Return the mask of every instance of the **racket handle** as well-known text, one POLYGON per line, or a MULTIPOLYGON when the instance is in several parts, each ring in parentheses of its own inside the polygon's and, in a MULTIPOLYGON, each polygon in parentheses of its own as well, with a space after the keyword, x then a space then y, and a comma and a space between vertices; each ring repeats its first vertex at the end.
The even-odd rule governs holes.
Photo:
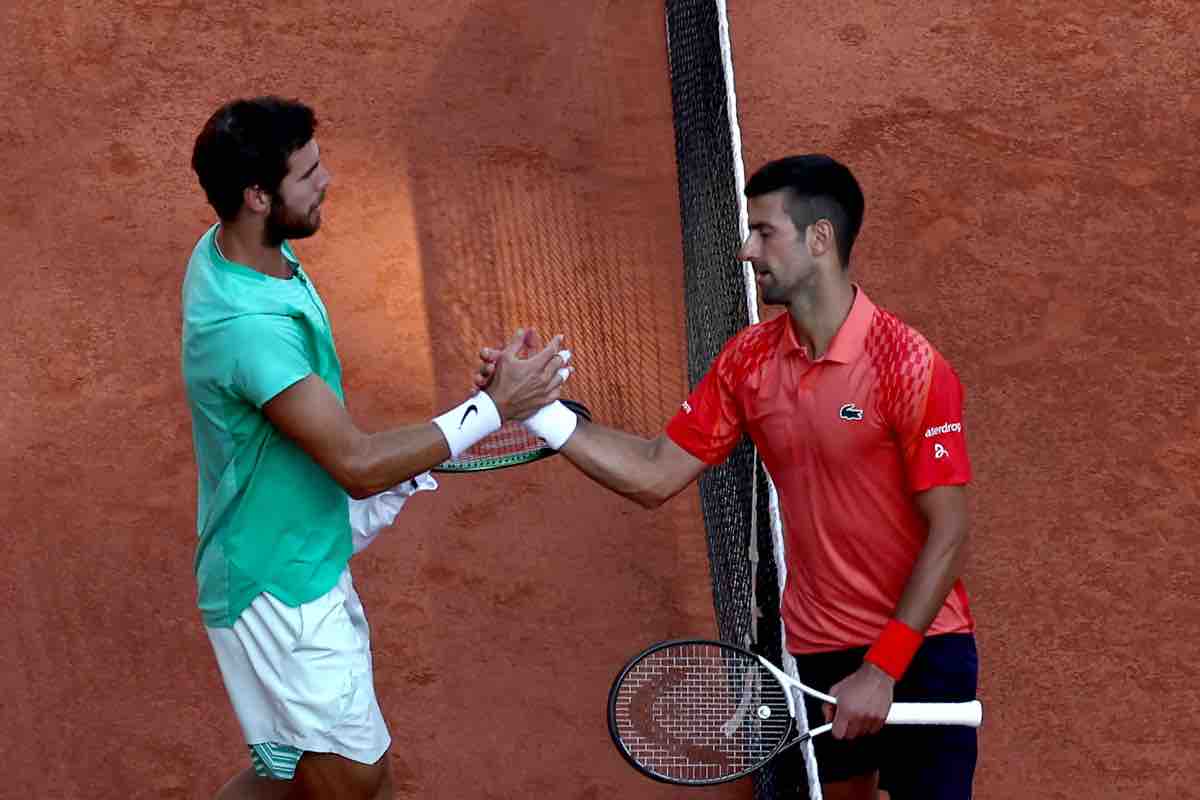
POLYGON ((921 702, 917 703, 893 703, 886 719, 887 724, 949 724, 979 727, 982 720, 982 706, 979 700, 966 702, 952 703, 921 702))

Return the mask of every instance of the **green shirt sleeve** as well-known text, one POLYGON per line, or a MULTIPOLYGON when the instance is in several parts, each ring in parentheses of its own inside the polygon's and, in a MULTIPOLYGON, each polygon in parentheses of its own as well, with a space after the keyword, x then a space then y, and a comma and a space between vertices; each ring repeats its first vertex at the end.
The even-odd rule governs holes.
POLYGON ((237 321, 230 333, 233 338, 231 352, 237 353, 233 371, 233 387, 236 392, 259 409, 281 392, 314 372, 303 326, 299 320, 283 314, 259 314, 245 317, 237 321))

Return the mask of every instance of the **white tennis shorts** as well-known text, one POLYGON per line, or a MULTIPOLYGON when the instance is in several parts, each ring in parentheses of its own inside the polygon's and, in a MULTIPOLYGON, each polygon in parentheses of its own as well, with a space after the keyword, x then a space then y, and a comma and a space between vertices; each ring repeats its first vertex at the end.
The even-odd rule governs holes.
MULTIPOLYGON (((375 695, 368 625, 348 567, 328 594, 293 608, 267 593, 259 594, 231 628, 207 628, 225 685, 248 745, 256 755, 271 751, 293 752, 290 764, 268 771, 275 778, 291 778, 300 752, 334 753, 358 762, 372 764, 380 759, 392 742, 375 695)), ((256 757, 254 766, 263 772, 256 757)))

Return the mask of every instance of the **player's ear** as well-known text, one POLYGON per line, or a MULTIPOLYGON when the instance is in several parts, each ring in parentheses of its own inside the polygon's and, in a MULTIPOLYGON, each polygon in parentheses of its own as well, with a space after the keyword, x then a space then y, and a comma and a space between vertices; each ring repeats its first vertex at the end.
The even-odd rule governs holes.
POLYGON ((834 251, 836 247, 835 233, 830 220, 822 218, 813 223, 809 229, 808 246, 813 257, 820 257, 834 251))
POLYGON ((245 187, 243 194, 243 201, 246 208, 257 213, 266 213, 270 208, 271 201, 270 195, 257 185, 245 187))

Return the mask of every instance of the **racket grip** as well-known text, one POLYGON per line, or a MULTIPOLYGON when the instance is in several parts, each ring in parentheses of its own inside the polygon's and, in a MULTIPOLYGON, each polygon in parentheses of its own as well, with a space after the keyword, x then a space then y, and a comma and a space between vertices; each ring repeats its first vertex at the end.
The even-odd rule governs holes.
POLYGON ((966 702, 950 703, 921 702, 917 703, 893 703, 886 719, 887 724, 948 724, 980 727, 982 719, 982 706, 979 700, 966 702))

